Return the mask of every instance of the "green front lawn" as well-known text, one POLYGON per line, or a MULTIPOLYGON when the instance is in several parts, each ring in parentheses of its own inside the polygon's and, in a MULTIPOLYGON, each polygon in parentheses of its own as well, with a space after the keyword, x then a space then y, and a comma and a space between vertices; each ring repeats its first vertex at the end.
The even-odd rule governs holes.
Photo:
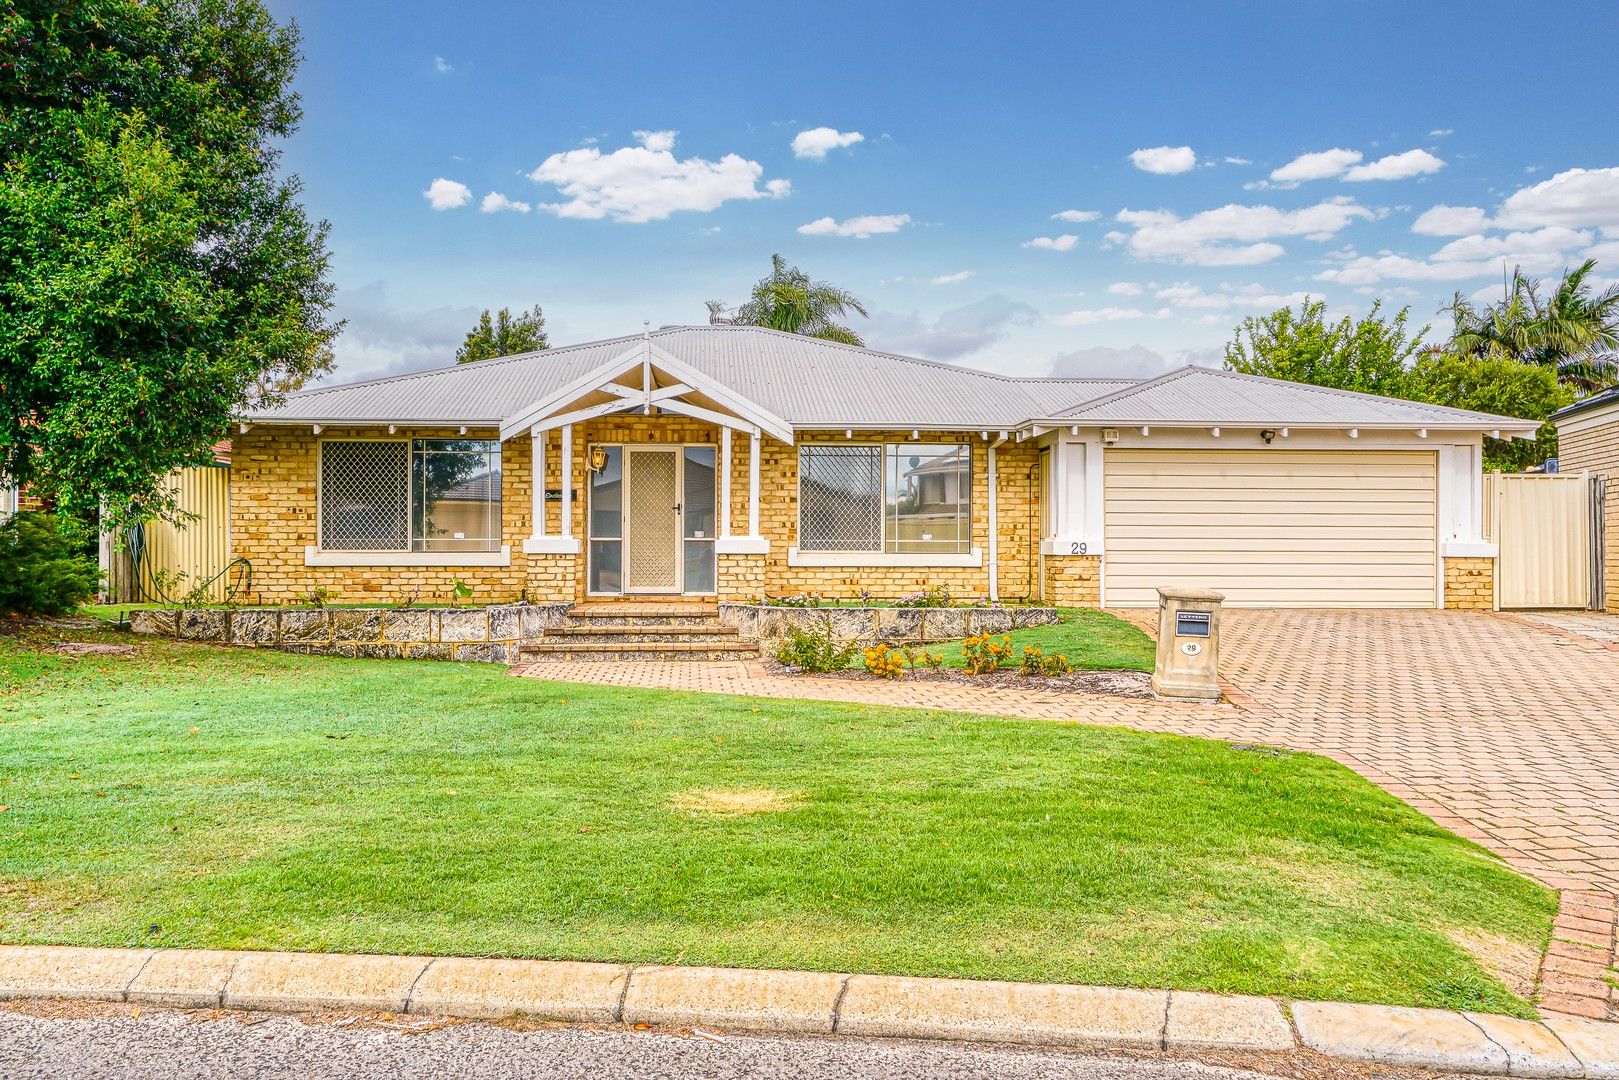
MULTIPOLYGON (((1155 663, 1155 642, 1134 625, 1106 612, 1094 609, 1059 609, 1060 623, 1012 631, 1008 636, 1014 645, 1013 667, 1025 646, 1037 646, 1048 655, 1063 655, 1074 669, 1152 671, 1155 663)), ((928 646, 926 650, 943 655, 946 667, 962 667, 961 644, 956 642, 928 646)))
POLYGON ((345 660, 201 647, 94 631, 80 635, 138 642, 139 656, 64 659, 12 638, 0 644, 0 941, 506 955, 846 970, 1182 988, 1529 1012, 1459 941, 1533 953, 1547 941, 1554 897, 1339 766, 1320 758, 1113 729, 880 708, 595 687, 518 679, 493 666, 345 660))

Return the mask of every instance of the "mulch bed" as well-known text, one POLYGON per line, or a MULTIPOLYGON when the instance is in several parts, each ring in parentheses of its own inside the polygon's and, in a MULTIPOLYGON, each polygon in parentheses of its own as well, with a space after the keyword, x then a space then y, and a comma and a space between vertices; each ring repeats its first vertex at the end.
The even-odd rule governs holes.
POLYGON ((910 670, 899 680, 886 680, 860 669, 821 673, 807 673, 767 658, 762 664, 770 675, 809 679, 834 679, 848 681, 922 683, 944 683, 987 688, 1030 690, 1045 692, 1103 694, 1133 698, 1150 698, 1150 675, 1142 672, 1113 670, 1078 670, 1056 677, 1023 675, 1014 668, 973 676, 960 669, 910 670))

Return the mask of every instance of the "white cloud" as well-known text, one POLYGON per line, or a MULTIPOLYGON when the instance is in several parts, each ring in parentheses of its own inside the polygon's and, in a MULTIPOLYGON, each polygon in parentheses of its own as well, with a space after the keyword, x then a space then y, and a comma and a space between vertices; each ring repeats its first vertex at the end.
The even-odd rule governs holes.
POLYGON ((1488 214, 1480 207, 1460 207, 1438 204, 1421 214, 1412 224, 1411 231, 1422 235, 1443 236, 1458 236, 1480 231, 1489 227, 1488 214))
POLYGON ((1153 318, 1166 318, 1173 314, 1168 308, 1161 308, 1151 313, 1139 308, 1105 307, 1096 309, 1082 309, 1056 315, 1050 319, 1054 324, 1064 326, 1083 326, 1094 325, 1106 322, 1153 318))
POLYGON ((435 179, 423 193, 428 200, 432 209, 441 211, 457 208, 466 204, 471 199, 471 189, 459 182, 440 177, 435 179))
POLYGON ((1128 156, 1137 169, 1157 174, 1178 174, 1190 171, 1196 166, 1196 154, 1190 146, 1162 146, 1158 147, 1137 149, 1128 156))
POLYGON ((447 74, 454 71, 454 66, 441 56, 433 56, 433 66, 436 73, 443 74, 447 74))
POLYGON ((678 132, 674 130, 636 130, 631 133, 646 149, 656 152, 672 151, 678 132))
POLYGON ((1347 182, 1406 179, 1415 176, 1432 174, 1446 166, 1443 160, 1423 149, 1413 149, 1402 153, 1386 156, 1375 161, 1348 169, 1342 178, 1347 182))
POLYGON ((397 306, 390 302, 385 283, 379 281, 352 288, 338 288, 334 304, 335 314, 347 323, 334 345, 336 369, 327 380, 334 383, 360 379, 384 377, 453 363, 455 350, 478 319, 477 307, 449 307, 425 308, 417 304, 397 306))
MULTIPOLYGON (((1054 356, 1046 375, 1058 378, 1149 378, 1160 375, 1183 362, 1202 362, 1201 358, 1187 353, 1173 359, 1139 344, 1126 348, 1095 346, 1054 356)), ((1216 366, 1221 360, 1218 348, 1208 366, 1216 366)))
POLYGON ((1429 281, 1458 281, 1501 274, 1504 267, 1517 266, 1529 273, 1549 273, 1564 265, 1570 253, 1590 243, 1593 233, 1550 225, 1538 230, 1514 232, 1503 236, 1470 235, 1449 242, 1425 260, 1392 253, 1349 258, 1343 265, 1317 274, 1315 279, 1353 286, 1366 285, 1385 280, 1429 281))
POLYGON ((937 276, 930 280, 931 285, 943 285, 960 283, 969 279, 975 275, 975 271, 969 270, 963 270, 955 273, 937 276))
POLYGON ((1116 219, 1134 230, 1127 238, 1128 251, 1137 258, 1204 266, 1256 265, 1274 260, 1286 252, 1273 238, 1299 236, 1318 241, 1329 240, 1357 219, 1373 219, 1377 214, 1347 197, 1338 197, 1290 212, 1269 206, 1229 205, 1182 218, 1170 211, 1121 211, 1116 219))
POLYGON ((1032 306, 999 294, 992 294, 978 301, 943 312, 934 321, 926 322, 915 312, 905 315, 887 312, 875 312, 862 333, 870 347, 936 360, 953 361, 1001 340, 1015 327, 1033 324, 1040 315, 1032 306))
POLYGON ((785 197, 790 191, 789 180, 772 180, 759 187, 763 166, 731 153, 714 162, 696 157, 677 159, 672 152, 675 140, 674 131, 636 131, 640 145, 624 147, 605 154, 593 146, 552 154, 528 175, 534 181, 555 186, 567 201, 540 204, 540 208, 561 217, 639 223, 665 219, 679 211, 710 212, 727 201, 785 197))
POLYGON ((849 218, 839 222, 828 216, 797 227, 797 232, 804 235, 848 237, 863 239, 880 234, 890 234, 898 231, 912 220, 909 214, 892 214, 888 215, 864 215, 849 218))
POLYGON ((1136 282, 1117 282, 1109 285, 1107 290, 1111 295, 1134 296, 1141 295, 1144 291, 1144 286, 1136 282))
POLYGON ((529 213, 531 209, 530 203, 510 199, 502 193, 491 191, 485 195, 480 204, 480 210, 484 213, 494 213, 506 211, 529 213))
POLYGON ((792 140, 791 148, 796 158, 814 160, 824 160, 829 151, 853 145, 864 141, 864 136, 859 131, 839 132, 835 128, 823 126, 799 132, 792 140))
POLYGON ((1096 211, 1085 211, 1070 209, 1057 212, 1051 215, 1052 219, 1070 223, 1084 223, 1097 220, 1101 215, 1096 211))
POLYGON ((1222 159, 1224 164, 1233 165, 1247 165, 1252 163, 1250 159, 1245 158, 1238 156, 1226 156, 1222 159))
POLYGON ((1177 308, 1225 310, 1229 309, 1250 310, 1269 310, 1297 304, 1315 294, 1299 291, 1288 293, 1277 293, 1257 283, 1239 284, 1222 283, 1216 291, 1211 292, 1194 283, 1180 282, 1157 290, 1154 294, 1155 298, 1177 308))
POLYGON ((1531 228, 1550 225, 1560 225, 1572 228, 1599 227, 1611 237, 1619 237, 1619 167, 1595 169, 1576 168, 1559 173, 1544 181, 1516 192, 1502 203, 1496 216, 1497 225, 1504 228, 1531 228))
POLYGON ((1362 152, 1341 148, 1335 148, 1329 150, 1302 154, 1286 164, 1272 171, 1270 180, 1284 183, 1292 183, 1336 177, 1341 175, 1352 166, 1357 165, 1363 158, 1362 152))
POLYGON ((1024 248, 1029 248, 1065 252, 1072 250, 1078 242, 1078 237, 1072 234, 1065 234, 1055 237, 1037 237, 1020 245, 1024 248))
POLYGON ((1454 133, 1454 129, 1450 128, 1438 128, 1429 131, 1428 134, 1431 137, 1446 137, 1454 133))

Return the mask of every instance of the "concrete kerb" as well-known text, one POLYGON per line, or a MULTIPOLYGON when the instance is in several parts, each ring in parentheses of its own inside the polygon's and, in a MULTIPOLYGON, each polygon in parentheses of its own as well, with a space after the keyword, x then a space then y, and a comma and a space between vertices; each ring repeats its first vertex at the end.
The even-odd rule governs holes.
POLYGON ((1113 1047, 1178 1051, 1287 1051, 1302 1048, 1349 1060, 1486 1074, 1619 1080, 1619 1024, 1562 1017, 1541 1022, 1445 1010, 1318 1002, 1293 1002, 1290 1018, 1278 1000, 1194 992, 829 973, 506 959, 23 946, 0 946, 0 999, 73 998, 180 1007, 226 1007, 281 1011, 335 1008, 487 1019, 519 1015, 573 1022, 716 1027, 750 1031, 957 1040, 1089 1048, 1113 1047))

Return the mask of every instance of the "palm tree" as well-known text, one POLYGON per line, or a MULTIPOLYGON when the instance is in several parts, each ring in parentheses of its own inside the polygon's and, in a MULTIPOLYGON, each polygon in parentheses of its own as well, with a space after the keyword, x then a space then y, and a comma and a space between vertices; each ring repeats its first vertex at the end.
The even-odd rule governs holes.
POLYGON ((868 317, 868 311, 862 302, 851 293, 827 282, 815 281, 777 254, 772 256, 772 272, 754 285, 749 300, 738 309, 733 320, 738 325, 760 326, 856 346, 863 346, 863 339, 852 329, 836 321, 851 311, 863 317, 868 317))
POLYGON ((1619 285, 1594 294, 1588 280, 1596 260, 1587 260, 1576 269, 1566 272, 1549 298, 1542 300, 1540 283, 1515 270, 1500 302, 1479 308, 1458 292, 1447 309, 1456 323, 1450 346, 1459 354, 1480 357, 1504 357, 1553 369, 1561 382, 1586 394, 1604 388, 1619 380, 1619 285))

